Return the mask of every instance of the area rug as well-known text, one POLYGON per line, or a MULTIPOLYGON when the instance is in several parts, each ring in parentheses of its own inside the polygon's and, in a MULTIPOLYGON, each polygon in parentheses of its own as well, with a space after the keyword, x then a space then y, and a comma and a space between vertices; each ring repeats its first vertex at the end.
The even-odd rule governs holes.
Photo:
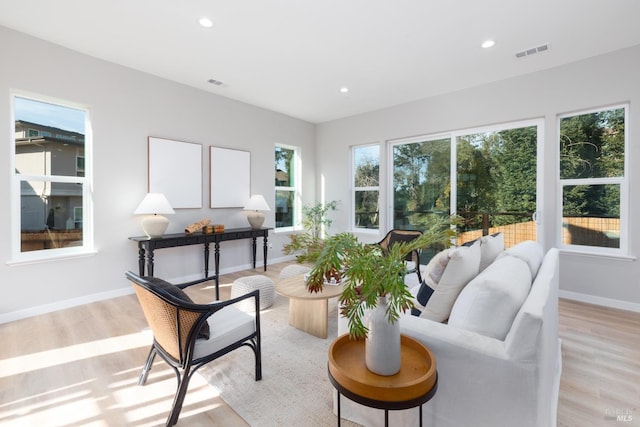
MULTIPOLYGON (((332 410, 333 389, 327 376, 327 355, 329 346, 337 334, 337 303, 335 299, 329 301, 329 314, 328 339, 321 339, 291 327, 288 323, 288 299, 278 295, 272 307, 260 313, 262 337, 262 363, 263 379, 257 383, 254 379, 254 364, 253 353, 247 348, 237 350, 202 368, 199 372, 230 406, 253 427, 286 426, 335 426, 338 422, 332 410)), ((355 426, 356 424, 343 421, 342 426, 355 426)))

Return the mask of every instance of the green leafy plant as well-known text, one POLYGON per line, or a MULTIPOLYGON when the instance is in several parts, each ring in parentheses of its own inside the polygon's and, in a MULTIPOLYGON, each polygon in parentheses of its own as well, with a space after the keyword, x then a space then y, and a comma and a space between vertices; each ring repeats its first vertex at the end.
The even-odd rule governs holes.
POLYGON ((404 282, 404 277, 406 272, 405 257, 412 251, 432 246, 449 247, 456 232, 451 228, 452 218, 437 218, 421 236, 409 242, 396 243, 384 252, 379 245, 362 243, 351 233, 340 233, 326 239, 307 280, 307 287, 310 292, 320 292, 325 284, 325 278, 336 271, 342 272, 343 288, 340 298, 340 313, 348 319, 350 337, 355 338, 365 338, 368 332, 363 320, 366 310, 376 307, 379 296, 387 296, 387 317, 390 323, 395 323, 403 312, 413 307, 412 297, 404 282))
POLYGON ((296 254, 296 262, 303 263, 307 262, 312 263, 316 261, 318 255, 324 246, 324 238, 333 221, 328 217, 328 213, 337 209, 338 201, 332 201, 327 203, 318 203, 314 205, 307 205, 303 206, 302 211, 303 216, 302 225, 305 229, 305 233, 293 233, 289 236, 291 242, 283 246, 283 253, 288 254, 296 254))

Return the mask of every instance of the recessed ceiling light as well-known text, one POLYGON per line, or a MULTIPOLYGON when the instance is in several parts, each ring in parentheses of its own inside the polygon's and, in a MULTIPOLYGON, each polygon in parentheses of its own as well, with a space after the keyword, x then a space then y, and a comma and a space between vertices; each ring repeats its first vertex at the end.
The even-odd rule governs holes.
POLYGON ((349 92, 349 88, 347 87, 341 87, 340 90, 341 93, 345 93, 349 92))
POLYGON ((491 40, 487 40, 483 42, 481 46, 486 49, 489 48, 493 47, 495 45, 495 41, 491 40))
POLYGON ((209 18, 205 17, 201 17, 198 22, 201 26, 205 28, 210 28, 213 26, 213 22, 209 18))

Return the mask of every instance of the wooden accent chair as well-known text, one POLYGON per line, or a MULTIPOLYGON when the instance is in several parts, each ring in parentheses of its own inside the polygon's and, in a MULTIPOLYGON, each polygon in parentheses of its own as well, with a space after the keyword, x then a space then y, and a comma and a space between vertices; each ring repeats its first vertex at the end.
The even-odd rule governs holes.
MULTIPOLYGON (((422 232, 418 230, 413 230, 391 229, 381 241, 377 243, 384 250, 386 250, 393 246, 393 244, 401 242, 409 242, 417 238, 422 235, 422 232)), ((414 250, 406 256, 405 261, 409 261, 413 263, 411 267, 407 270, 406 274, 416 273, 420 284, 422 280, 420 269, 420 250, 414 250)))
POLYGON ((160 355, 174 370, 178 382, 176 395, 165 426, 173 426, 177 422, 191 377, 196 370, 215 359, 243 346, 248 346, 253 350, 255 358, 255 381, 261 380, 261 357, 260 314, 259 310, 253 315, 245 313, 232 306, 235 303, 246 299, 255 298, 255 308, 260 306, 259 289, 226 301, 217 301, 210 304, 196 304, 181 290, 190 284, 174 285, 154 277, 141 277, 131 272, 126 272, 125 276, 131 281, 147 321, 153 333, 153 343, 138 381, 139 386, 145 384, 156 354, 160 355))

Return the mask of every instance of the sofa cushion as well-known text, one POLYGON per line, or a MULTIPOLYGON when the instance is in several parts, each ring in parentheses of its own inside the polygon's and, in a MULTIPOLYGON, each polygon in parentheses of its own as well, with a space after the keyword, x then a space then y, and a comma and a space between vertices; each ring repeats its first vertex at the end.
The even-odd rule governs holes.
POLYGON ((515 245, 503 252, 500 256, 512 256, 523 260, 529 267, 531 272, 532 278, 535 278, 542 262, 544 255, 543 247, 539 243, 532 241, 525 241, 515 245))
POLYGON ((442 322, 448 319, 453 305, 461 291, 478 273, 480 261, 480 243, 479 242, 469 247, 460 247, 450 250, 448 263, 439 281, 420 316, 438 322, 442 322))
POLYGON ((481 253, 481 257, 480 261, 479 272, 484 271, 504 250, 504 237, 503 233, 496 233, 494 234, 480 237, 481 253))
POLYGON ((530 270, 524 261, 515 257, 500 257, 467 285, 461 292, 452 309, 449 319, 449 325, 498 339, 504 340, 518 311, 526 299, 530 289, 532 280, 530 270))

